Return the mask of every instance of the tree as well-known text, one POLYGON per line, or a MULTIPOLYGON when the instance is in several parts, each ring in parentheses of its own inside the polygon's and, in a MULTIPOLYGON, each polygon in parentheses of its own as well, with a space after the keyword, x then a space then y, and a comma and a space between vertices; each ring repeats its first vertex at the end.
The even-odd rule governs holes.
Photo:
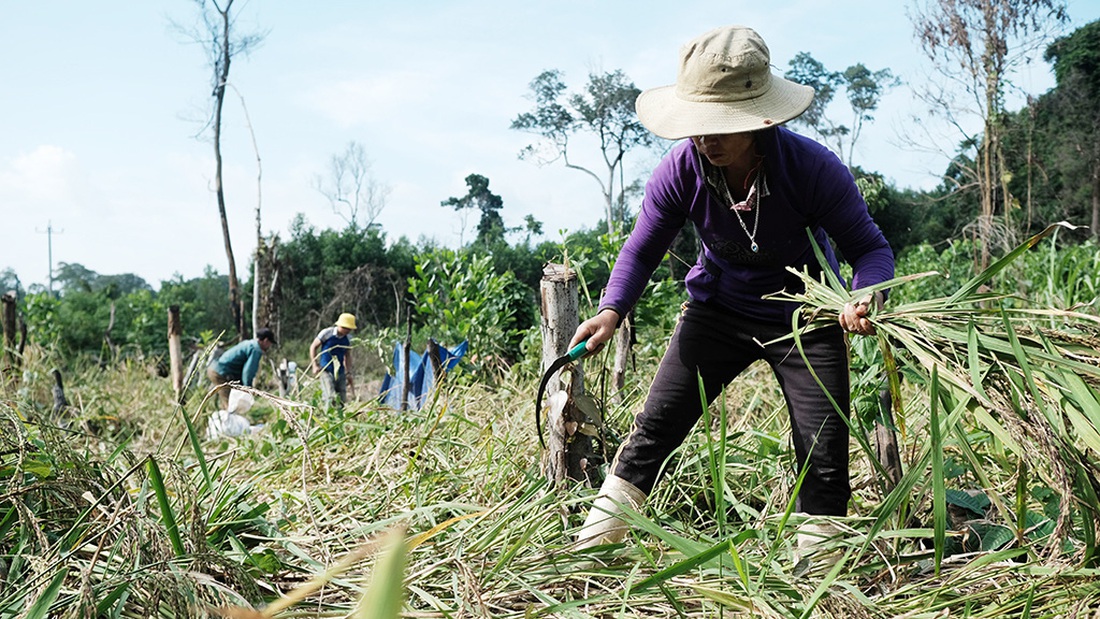
POLYGON ((56 270, 55 281, 59 286, 63 294, 80 291, 91 292, 112 291, 115 297, 126 295, 139 290, 151 291, 152 287, 141 277, 131 273, 112 275, 102 275, 78 263, 72 263, 60 262, 56 270))
MULTIPOLYGON (((175 305, 180 307, 185 334, 198 341, 199 335, 205 332, 212 338, 224 332, 230 332, 237 326, 232 321, 232 314, 226 310, 223 293, 227 285, 227 276, 217 273, 211 266, 207 266, 202 276, 185 280, 178 274, 171 279, 161 282, 157 296, 164 308, 175 305)), ((153 317, 161 328, 157 333, 162 334, 162 325, 158 315, 153 317)))
POLYGON ((348 225, 364 229, 372 225, 374 221, 384 208, 386 200, 390 192, 389 187, 376 181, 371 174, 372 165, 361 144, 351 140, 342 154, 332 156, 327 177, 317 176, 314 181, 314 186, 329 202, 333 212, 341 217, 348 225))
POLYGON ((228 265, 228 285, 229 301, 239 339, 243 340, 246 336, 245 314, 228 225, 223 180, 223 161, 221 143, 224 100, 232 59, 242 54, 247 54, 263 40, 265 33, 239 34, 235 28, 234 0, 193 0, 198 7, 202 26, 190 33, 191 38, 204 46, 212 72, 212 87, 213 109, 207 125, 211 128, 215 159, 214 185, 228 265))
POLYGON ((314 229, 301 214, 290 224, 290 238, 279 247, 283 265, 282 288, 290 293, 284 295, 281 308, 286 338, 314 336, 319 328, 330 323, 340 312, 349 311, 356 314, 361 331, 373 325, 379 328, 403 325, 399 313, 405 310, 401 304, 408 278, 414 271, 416 249, 411 247, 404 237, 393 243, 388 243, 385 234, 376 225, 364 230, 350 226, 341 231, 314 229))
POLYGON ((549 69, 536 77, 529 85, 535 109, 516 117, 511 124, 511 129, 529 132, 540 136, 540 142, 529 145, 520 153, 520 159, 534 159, 540 166, 562 160, 566 167, 584 172, 599 184, 604 198, 608 231, 612 232, 623 219, 626 197, 623 164, 626 153, 637 147, 649 147, 655 143, 655 138, 637 119, 634 104, 640 91, 620 70, 602 74, 591 73, 583 94, 566 94, 561 72, 549 69), (597 138, 605 169, 603 177, 592 169, 576 162, 570 150, 571 138, 585 133, 597 138))
POLYGON ((797 83, 813 87, 816 92, 809 109, 791 122, 808 127, 833 148, 849 167, 853 166, 854 150, 865 122, 874 121, 873 113, 877 108, 883 95, 901 82, 887 69, 872 71, 861 63, 849 66, 844 72, 830 72, 808 52, 800 52, 789 62, 791 68, 784 76, 797 83), (852 115, 851 126, 836 122, 826 113, 840 87, 844 89, 852 115))
POLYGON ((451 206, 458 212, 468 209, 476 209, 482 214, 477 228, 478 232, 476 242, 481 245, 490 245, 504 239, 505 227, 499 211, 503 206, 503 199, 489 190, 489 179, 479 174, 470 174, 465 179, 468 190, 467 194, 460 198, 451 197, 441 202, 441 206, 451 206))
POLYGON ((1049 46, 1043 58, 1054 63, 1054 71, 1058 87, 1051 95, 1052 116, 1060 119, 1064 124, 1054 137, 1058 138, 1055 147, 1059 154, 1056 165, 1068 175, 1089 180, 1083 183, 1071 183, 1074 188, 1085 188, 1088 194, 1090 229, 1094 238, 1100 238, 1100 107, 1097 103, 1100 99, 1100 21, 1094 21, 1068 36, 1057 40, 1049 46))
POLYGON ((990 245, 994 239, 994 217, 998 212, 1004 216, 1007 228, 1010 221, 1012 198, 1006 187, 1010 175, 1003 165, 1004 158, 1000 143, 1005 96, 1010 71, 1043 42, 1047 25, 1059 25, 1068 20, 1064 4, 1058 0, 930 0, 926 5, 917 9, 913 21, 919 42, 939 73, 950 82, 959 85, 969 102, 958 107, 954 90, 930 88, 922 94, 934 111, 944 115, 948 123, 963 132, 965 143, 976 147, 975 167, 966 170, 968 185, 979 192, 980 213, 976 228, 980 247, 975 266, 979 272, 989 265, 990 245), (975 136, 966 131, 961 115, 967 112, 975 114, 981 122, 981 137, 975 136))

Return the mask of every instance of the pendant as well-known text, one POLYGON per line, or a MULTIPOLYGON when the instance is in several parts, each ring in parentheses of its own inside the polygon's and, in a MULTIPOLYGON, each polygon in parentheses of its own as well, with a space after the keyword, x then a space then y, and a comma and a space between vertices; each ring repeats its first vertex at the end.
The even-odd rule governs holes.
POLYGON ((751 247, 752 252, 754 253, 758 253, 759 248, 757 243, 756 242, 752 242, 751 247))

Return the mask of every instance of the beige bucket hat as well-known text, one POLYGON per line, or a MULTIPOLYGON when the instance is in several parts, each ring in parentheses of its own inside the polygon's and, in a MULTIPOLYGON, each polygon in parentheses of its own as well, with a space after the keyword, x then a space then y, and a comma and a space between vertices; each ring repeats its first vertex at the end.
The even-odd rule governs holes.
POLYGON ((680 64, 675 84, 646 90, 636 100, 636 109, 640 122, 655 134, 666 139, 680 139, 692 136, 749 132, 775 126, 798 116, 808 108, 814 96, 814 89, 785 79, 771 72, 769 50, 761 37, 751 28, 736 25, 714 29, 694 39, 680 49, 680 64))

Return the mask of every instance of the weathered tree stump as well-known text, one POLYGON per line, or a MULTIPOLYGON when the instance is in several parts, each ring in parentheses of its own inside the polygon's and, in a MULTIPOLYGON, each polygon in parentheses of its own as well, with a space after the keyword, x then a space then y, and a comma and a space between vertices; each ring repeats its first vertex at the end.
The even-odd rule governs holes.
MULTIPOLYGON (((584 378, 583 369, 578 361, 571 369, 561 371, 548 382, 546 393, 547 412, 545 430, 547 451, 544 455, 542 466, 547 479, 556 484, 566 480, 594 482, 595 476, 590 463, 595 452, 592 437, 580 431, 582 424, 586 423, 588 417, 577 407, 577 399, 584 395, 584 378), (569 381, 563 380, 568 373, 569 381)), ((541 305, 542 365, 545 372, 555 360, 568 353, 570 341, 579 323, 579 298, 576 273, 562 265, 549 263, 544 269, 540 287, 541 305)))

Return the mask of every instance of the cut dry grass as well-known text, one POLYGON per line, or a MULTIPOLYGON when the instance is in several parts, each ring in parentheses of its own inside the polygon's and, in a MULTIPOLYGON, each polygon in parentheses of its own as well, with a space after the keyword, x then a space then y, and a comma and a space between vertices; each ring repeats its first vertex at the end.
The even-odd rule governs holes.
MULTIPOLYGON (((595 491, 582 486, 551 488, 540 474, 538 444, 530 414, 534 376, 512 375, 494 389, 458 381, 448 383, 425 410, 401 413, 359 401, 338 412, 264 396, 255 410, 268 425, 261 435, 199 442, 183 420, 204 428, 197 398, 182 409, 172 406, 169 385, 134 364, 72 377, 74 408, 68 421, 50 418, 42 405, 45 360, 30 360, 27 379, 0 404, 0 616, 241 617, 376 617, 400 603, 405 617, 858 617, 1084 617, 1100 608, 1100 579, 1095 566, 1099 407, 1096 403, 1095 317, 1031 307, 1022 301, 979 292, 980 281, 966 283, 961 294, 891 307, 875 316, 886 354, 865 371, 872 389, 896 366, 906 377, 894 385, 905 476, 892 490, 883 487, 864 423, 853 417, 853 516, 838 521, 845 535, 824 543, 842 558, 835 568, 799 570, 792 559, 791 497, 798 483, 781 396, 766 366, 753 366, 716 405, 669 464, 667 474, 641 511, 626 513, 633 531, 625 543, 576 552, 570 544, 595 491), (375 541, 404 529, 404 553, 376 553, 375 541), (83 418, 117 418, 119 430, 85 427, 83 418)), ((843 289, 811 281, 804 299, 823 316, 849 295, 843 289)), ((638 385, 606 414, 615 430, 623 434, 640 391, 638 385)), ((651 374, 657 358, 642 358, 636 375, 640 384, 651 374)), ((593 378, 602 359, 588 361, 593 378)))

